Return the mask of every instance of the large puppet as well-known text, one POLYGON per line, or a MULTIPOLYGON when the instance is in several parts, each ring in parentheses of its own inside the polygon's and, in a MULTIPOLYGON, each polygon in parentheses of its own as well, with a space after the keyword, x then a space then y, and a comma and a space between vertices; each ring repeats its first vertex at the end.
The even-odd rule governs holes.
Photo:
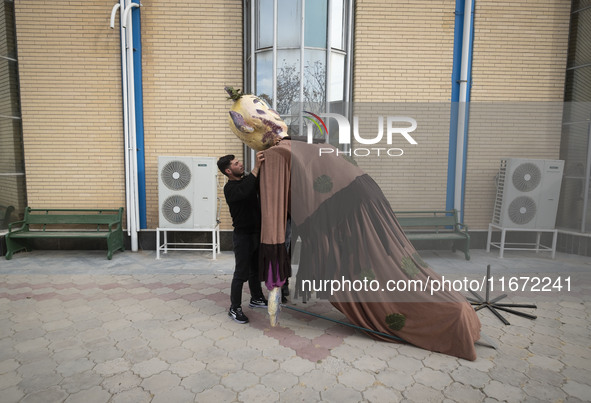
MULTIPOLYGON (((480 322, 474 310, 463 296, 452 290, 438 291, 428 285, 442 279, 419 256, 399 225, 389 203, 377 184, 352 161, 328 146, 289 140, 287 136, 287 127, 276 112, 269 108, 264 101, 254 96, 228 91, 235 102, 230 113, 229 123, 233 132, 254 150, 264 150, 265 161, 259 172, 262 219, 260 252, 261 258, 260 275, 269 290, 269 312, 274 326, 280 295, 280 288, 291 274, 291 263, 285 247, 286 224, 290 216, 293 229, 301 241, 301 252, 295 287, 297 292, 305 298, 315 291, 320 298, 326 298, 355 325, 378 332, 399 337, 419 347, 471 360, 477 359, 474 344, 480 337, 480 322)), ((389 338, 370 333, 374 337, 390 342, 389 338)))

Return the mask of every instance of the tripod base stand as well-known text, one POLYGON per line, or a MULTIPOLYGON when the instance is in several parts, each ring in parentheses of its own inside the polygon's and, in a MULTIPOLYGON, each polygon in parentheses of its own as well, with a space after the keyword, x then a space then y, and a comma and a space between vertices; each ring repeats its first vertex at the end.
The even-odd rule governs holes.
POLYGON ((467 298, 476 311, 485 308, 487 308, 500 320, 506 325, 510 325, 509 321, 497 311, 499 310, 506 312, 533 320, 537 318, 537 316, 517 311, 510 308, 532 308, 537 309, 537 306, 532 304, 513 304, 499 303, 499 301, 507 297, 507 294, 503 294, 491 300, 489 298, 490 270, 490 265, 487 266, 485 298, 484 299, 477 293, 471 290, 470 291, 477 299, 468 297, 467 298))

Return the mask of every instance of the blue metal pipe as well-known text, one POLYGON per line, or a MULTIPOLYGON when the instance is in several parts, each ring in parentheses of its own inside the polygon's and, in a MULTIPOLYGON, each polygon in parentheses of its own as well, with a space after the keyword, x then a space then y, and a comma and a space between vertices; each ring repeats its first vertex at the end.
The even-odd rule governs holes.
MULTIPOLYGON (((456 150, 458 142, 458 118, 461 70, 463 39, 464 12, 466 1, 472 2, 471 25, 470 23, 471 30, 468 61, 468 80, 466 90, 466 106, 464 138, 464 142, 462 170, 462 183, 465 183, 467 152, 468 123, 469 113, 469 106, 471 83, 471 71, 473 48, 474 27, 473 23, 474 13, 474 0, 456 0, 455 13, 454 42, 452 72, 451 81, 452 87, 450 113, 450 128, 448 158, 447 186, 446 191, 446 209, 449 210, 453 209, 455 205, 456 171, 456 150)), ((459 219, 463 221, 464 209, 464 193, 462 193, 461 206, 462 206, 459 219)))
MULTIPOLYGON (((466 181, 467 157, 469 131, 468 126, 470 111, 471 78, 473 52, 474 30, 474 12, 475 0, 466 0, 472 2, 472 6, 471 8, 472 12, 470 16, 470 39, 468 57, 468 73, 467 71, 468 80, 466 90, 466 99, 465 126, 464 136, 465 138, 464 143, 465 145, 463 151, 463 164, 462 181, 465 185, 466 181)), ((461 222, 464 222, 464 208, 465 192, 462 193, 461 206, 462 206, 461 213, 459 218, 461 222)))
MULTIPOLYGON (((140 229, 147 229, 146 206, 146 190, 145 167, 143 106, 142 71, 141 25, 140 11, 140 7, 136 7, 132 11, 133 40, 134 84, 136 134, 137 156, 138 200, 140 222, 140 229)), ((139 4, 141 0, 132 0, 132 2, 139 4)))
POLYGON ((464 6, 464 0, 456 0, 455 11, 454 40, 453 57, 451 81, 452 86, 450 112, 450 127, 448 157, 447 185, 446 198, 446 210, 450 210, 454 208, 455 179, 456 163, 456 156, 458 116, 458 110, 457 106, 459 99, 459 84, 461 68, 462 33, 464 6))

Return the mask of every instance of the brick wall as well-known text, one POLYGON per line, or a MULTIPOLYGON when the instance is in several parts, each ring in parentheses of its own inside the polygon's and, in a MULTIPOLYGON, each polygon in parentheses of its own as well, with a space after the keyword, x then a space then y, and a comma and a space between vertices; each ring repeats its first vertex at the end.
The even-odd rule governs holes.
MULTIPOLYGON (((156 228, 158 223, 158 156, 210 156, 217 157, 227 154, 234 154, 242 159, 242 144, 230 130, 227 121, 227 115, 231 102, 226 100, 225 85, 242 88, 242 5, 240 1, 228 0, 213 2, 201 0, 186 2, 180 7, 169 2, 152 2, 142 9, 142 28, 146 171, 148 228, 156 228)), ((231 229, 231 222, 221 187, 219 195, 222 199, 222 229, 231 229)), ((223 176, 219 174, 220 188, 223 184, 223 176)))
POLYGON ((400 157, 356 157, 358 164, 378 182, 391 204, 394 210, 445 209, 447 165, 447 154, 449 138, 449 100, 451 96, 451 73, 452 69, 455 1, 451 0, 434 2, 430 1, 395 2, 384 0, 357 0, 355 14, 354 81, 353 95, 355 104, 363 104, 354 114, 368 116, 369 125, 360 126, 360 132, 368 138, 377 134, 377 116, 369 110, 383 111, 382 115, 399 115, 412 117, 418 121, 417 130, 411 134, 419 144, 412 146, 399 135, 390 146, 383 142, 378 147, 387 147, 403 148, 404 155, 400 157))
POLYGON ((119 37, 117 31, 109 30, 109 17, 113 2, 101 0, 77 1, 54 0, 50 1, 23 0, 16 2, 16 13, 24 142, 27 183, 28 205, 39 208, 47 207, 58 208, 112 208, 124 205, 124 180, 120 74, 119 37))
MULTIPOLYGON (((47 207, 116 207, 125 205, 124 164, 122 122, 120 49, 119 29, 109 29, 109 18, 114 2, 103 0, 57 1, 22 0, 16 6, 21 81, 28 201, 30 206, 47 207)), ((217 156, 229 153, 241 154, 242 146, 224 123, 229 105, 222 87, 226 85, 242 86, 242 31, 241 2, 229 0, 218 2, 201 1, 184 2, 182 7, 169 2, 149 2, 141 9, 142 31, 144 110, 148 229, 158 226, 157 155, 184 155, 217 156)), ((223 228, 231 228, 228 214, 224 205, 223 228)))
POLYGON ((485 229, 491 220, 496 189, 494 178, 499 168, 500 159, 506 157, 559 159, 563 98, 570 10, 570 0, 511 1, 505 0, 477 0, 475 10, 471 100, 472 101, 469 131, 465 205, 465 220, 471 229, 485 229))
MULTIPOLYGON (((560 102, 563 96, 570 4, 569 0, 515 1, 477 0, 475 12, 471 102, 465 201, 465 222, 473 229, 484 229, 490 221, 496 188, 494 180, 501 157, 512 157, 556 159, 559 155, 561 112, 560 102)), ((377 180, 395 210, 438 209, 445 207, 449 130, 455 1, 432 2, 422 1, 395 3, 384 0, 357 0, 356 5, 354 92, 354 103, 381 104, 376 110, 389 108, 384 103, 392 102, 396 112, 407 112, 420 123, 413 136, 419 144, 412 146, 404 141, 393 145, 404 149, 404 156, 396 158, 357 158, 358 164, 377 180)), ((362 126, 365 134, 376 136, 377 120, 374 115, 371 125, 362 126)), ((383 141, 379 147, 389 147, 383 141)))

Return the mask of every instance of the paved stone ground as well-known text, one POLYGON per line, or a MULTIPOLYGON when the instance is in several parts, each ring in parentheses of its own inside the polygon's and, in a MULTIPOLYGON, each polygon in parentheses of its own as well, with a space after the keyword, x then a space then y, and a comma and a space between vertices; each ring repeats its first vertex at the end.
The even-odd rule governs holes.
MULTIPOLYGON (((244 308, 251 321, 249 325, 240 325, 228 319, 229 289, 234 255, 226 251, 214 261, 206 253, 175 251, 156 261, 154 251, 117 253, 109 262, 102 251, 38 251, 18 254, 10 261, 0 260, 0 402, 211 402, 242 401, 246 402, 305 401, 342 402, 370 401, 389 402, 562 401, 591 401, 591 259, 559 253, 556 260, 530 252, 507 253, 504 260, 477 249, 467 263, 459 252, 421 252, 422 257, 438 272, 452 278, 470 277, 481 280, 488 263, 496 276, 570 276, 572 291, 515 292, 506 301, 535 303, 539 308, 522 310, 539 316, 535 321, 504 313, 511 325, 503 325, 489 310, 479 311, 484 333, 499 349, 477 345, 478 360, 471 362, 405 345, 379 342, 351 328, 290 310, 281 312, 281 327, 270 328, 265 310, 244 308)), ((308 304, 292 301, 295 306, 337 319, 344 317, 325 302, 312 300, 308 304)))

